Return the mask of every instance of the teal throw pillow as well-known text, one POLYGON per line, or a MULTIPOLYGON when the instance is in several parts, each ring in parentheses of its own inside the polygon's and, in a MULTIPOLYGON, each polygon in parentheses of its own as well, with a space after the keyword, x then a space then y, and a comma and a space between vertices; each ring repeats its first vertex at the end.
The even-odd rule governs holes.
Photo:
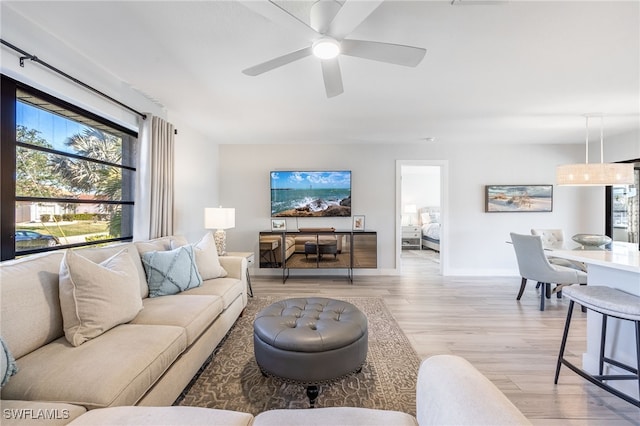
POLYGON ((10 352, 8 347, 2 337, 0 337, 0 341, 2 348, 1 361, 0 359, 1 369, 1 380, 0 387, 4 387, 6 383, 8 383, 10 377, 16 374, 18 370, 18 368, 14 358, 10 352))
POLYGON ((149 297, 154 297, 175 294, 202 285, 202 279, 198 271, 195 261, 193 246, 189 245, 168 251, 152 251, 143 254, 142 261, 146 272, 149 289, 149 297))

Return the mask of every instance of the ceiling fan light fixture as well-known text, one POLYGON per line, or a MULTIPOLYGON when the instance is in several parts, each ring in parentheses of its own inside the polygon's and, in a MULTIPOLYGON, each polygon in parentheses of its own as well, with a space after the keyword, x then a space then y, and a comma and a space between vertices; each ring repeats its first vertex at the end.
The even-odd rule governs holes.
POLYGON ((335 39, 327 37, 322 38, 317 40, 313 43, 312 49, 314 56, 320 59, 332 59, 336 57, 340 54, 340 45, 335 39))

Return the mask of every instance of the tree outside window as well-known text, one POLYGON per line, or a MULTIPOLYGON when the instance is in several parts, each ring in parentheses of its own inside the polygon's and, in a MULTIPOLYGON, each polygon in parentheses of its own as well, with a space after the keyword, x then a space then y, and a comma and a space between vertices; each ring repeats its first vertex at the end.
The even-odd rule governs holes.
MULTIPOLYGON (((15 140, 11 141, 3 134, 3 154, 8 143, 15 146, 15 155, 13 188, 7 188, 7 182, 2 182, 2 203, 10 202, 15 208, 13 256, 68 246, 86 245, 132 239, 135 171, 135 152, 137 135, 133 132, 9 79, 3 78, 3 85, 6 80, 15 84, 15 140)), ((2 240, 2 259, 12 258, 7 242, 2 240)), ((8 227, 3 213, 3 236, 8 227)), ((6 92, 3 92, 3 106, 7 103, 6 92)), ((2 116, 3 126, 7 121, 7 117, 2 116)))

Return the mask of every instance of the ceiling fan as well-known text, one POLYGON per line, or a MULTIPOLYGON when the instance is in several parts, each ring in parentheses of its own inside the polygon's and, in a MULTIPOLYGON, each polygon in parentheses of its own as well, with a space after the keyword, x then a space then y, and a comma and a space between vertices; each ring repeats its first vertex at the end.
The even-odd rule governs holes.
POLYGON ((243 70, 244 75, 255 76, 312 55, 320 59, 327 97, 331 98, 344 92, 338 58, 340 54, 411 67, 417 66, 425 55, 426 49, 417 47, 380 42, 349 39, 345 38, 358 26, 381 4, 383 0, 364 1, 360 0, 346 0, 342 4, 335 0, 318 0, 311 6, 309 23, 304 22, 274 1, 247 1, 247 6, 268 18, 305 33, 311 44, 304 48, 275 58, 243 70))

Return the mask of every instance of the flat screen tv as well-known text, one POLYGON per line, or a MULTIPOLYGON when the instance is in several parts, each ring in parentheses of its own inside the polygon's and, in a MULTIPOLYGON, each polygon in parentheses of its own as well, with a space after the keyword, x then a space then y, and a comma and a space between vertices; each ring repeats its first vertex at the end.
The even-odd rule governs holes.
POLYGON ((322 217, 351 216, 351 171, 270 171, 271 206, 271 217, 322 217))

